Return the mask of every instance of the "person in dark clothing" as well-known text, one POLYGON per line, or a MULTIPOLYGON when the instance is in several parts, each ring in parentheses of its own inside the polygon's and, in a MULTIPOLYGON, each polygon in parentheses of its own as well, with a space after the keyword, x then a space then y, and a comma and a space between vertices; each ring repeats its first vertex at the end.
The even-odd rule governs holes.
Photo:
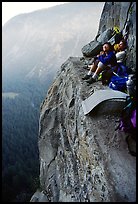
POLYGON ((107 69, 112 68, 117 66, 117 62, 115 54, 113 50, 112 51, 112 46, 109 42, 105 42, 107 43, 104 43, 103 47, 103 51, 101 51, 99 55, 96 56, 94 61, 90 68, 90 71, 81 79, 85 80, 90 79, 87 82, 91 84, 92 83, 97 81, 100 73, 108 67, 109 68, 107 69))

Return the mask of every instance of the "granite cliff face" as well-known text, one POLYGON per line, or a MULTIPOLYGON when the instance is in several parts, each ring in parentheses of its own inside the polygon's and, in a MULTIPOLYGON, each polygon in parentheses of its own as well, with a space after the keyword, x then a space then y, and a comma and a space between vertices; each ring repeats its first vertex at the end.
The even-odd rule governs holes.
POLYGON ((106 36, 102 34, 107 31, 109 35, 108 40, 111 38, 109 30, 114 26, 118 26, 122 29, 129 17, 130 25, 130 31, 128 41, 129 45, 127 66, 132 59, 132 69, 136 71, 135 62, 136 34, 135 15, 135 3, 125 2, 106 2, 103 11, 100 22, 98 34, 95 40, 82 48, 84 58, 79 58, 71 57, 61 66, 61 70, 58 74, 47 94, 46 98, 41 106, 38 143, 39 147, 40 165, 40 189, 31 197, 31 202, 117 202, 121 201, 128 202, 136 201, 136 158, 132 156, 129 152, 128 146, 125 140, 127 135, 122 132, 115 131, 116 121, 120 117, 120 112, 125 103, 112 100, 104 102, 98 106, 88 115, 84 115, 82 105, 82 101, 92 94, 95 90, 108 89, 108 87, 102 85, 100 81, 89 86, 81 79, 87 71, 82 68, 92 55, 91 53, 96 46, 96 39, 100 39, 98 43, 102 41, 106 36))
POLYGON ((136 66, 136 3, 134 2, 106 2, 102 13, 99 25, 99 29, 97 35, 94 40, 89 43, 82 48, 82 52, 86 57, 90 57, 94 56, 99 53, 102 44, 107 41, 112 42, 112 38, 113 30, 114 27, 118 27, 120 31, 124 34, 126 30, 127 26, 129 31, 128 40, 127 57, 126 64, 133 72, 135 72, 136 66))

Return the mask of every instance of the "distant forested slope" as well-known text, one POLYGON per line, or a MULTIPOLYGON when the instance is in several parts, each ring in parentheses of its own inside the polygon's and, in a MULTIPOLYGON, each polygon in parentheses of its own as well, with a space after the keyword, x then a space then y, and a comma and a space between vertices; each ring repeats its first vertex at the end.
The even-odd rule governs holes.
POLYGON ((70 56, 81 56, 81 48, 95 37, 98 29, 98 25, 104 2, 74 2, 63 5, 57 6, 52 8, 39 10, 31 13, 18 15, 7 22, 2 29, 2 90, 3 94, 2 99, 2 180, 3 202, 8 201, 9 202, 16 201, 22 202, 27 201, 34 192, 35 191, 39 176, 39 165, 37 139, 38 135, 39 113, 40 105, 47 93, 47 91, 62 63, 70 56))

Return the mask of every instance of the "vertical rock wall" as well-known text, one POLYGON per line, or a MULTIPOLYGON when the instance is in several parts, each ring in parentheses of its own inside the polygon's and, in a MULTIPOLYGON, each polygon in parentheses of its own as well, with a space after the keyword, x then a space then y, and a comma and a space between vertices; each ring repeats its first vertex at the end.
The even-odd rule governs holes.
POLYGON ((122 102, 120 107, 116 101, 105 102, 99 106, 89 115, 85 116, 81 105, 82 101, 98 89, 106 89, 107 87, 101 85, 101 82, 88 86, 86 84, 81 78, 84 74, 84 70, 82 69, 83 63, 79 58, 69 58, 62 66, 61 72, 57 77, 49 91, 46 99, 41 106, 39 138, 40 166, 40 179, 41 187, 48 201, 53 202, 102 202, 135 201, 136 186, 135 157, 129 154, 128 146, 125 140, 126 135, 118 131, 115 131, 116 120, 118 119, 121 108, 124 103, 122 102))
MULTIPOLYGON (((85 82, 81 79, 85 72, 82 68, 84 64, 80 58, 70 58, 61 66, 61 71, 56 78, 48 92, 47 96, 41 107, 39 131, 39 135, 40 171, 40 178, 41 190, 36 200, 32 197, 32 202, 38 201, 53 202, 120 202, 136 202, 136 158, 130 155, 126 141, 126 136, 123 132, 115 131, 115 121, 119 118, 123 103, 119 107, 118 102, 113 101, 105 102, 99 106, 89 115, 85 116, 82 109, 81 102, 90 95, 97 89, 103 89, 108 88, 101 85, 101 82, 87 86, 85 82)), ((98 52, 103 40, 111 37, 111 32, 114 26, 118 26, 121 31, 129 20, 129 30, 127 60, 127 64, 132 70, 136 70, 136 2, 106 2, 104 7, 99 26, 99 30, 95 40, 82 48, 82 51, 85 56, 92 56, 93 51, 98 52)))

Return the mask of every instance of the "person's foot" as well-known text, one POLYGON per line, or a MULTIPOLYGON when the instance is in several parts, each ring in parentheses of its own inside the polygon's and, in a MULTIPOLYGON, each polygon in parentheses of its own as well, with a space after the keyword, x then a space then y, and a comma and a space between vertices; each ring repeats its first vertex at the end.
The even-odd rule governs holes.
POLYGON ((86 81, 87 83, 91 84, 97 81, 97 80, 91 77, 90 79, 86 81))
POLYGON ((85 80, 90 79, 91 75, 86 75, 81 79, 85 80))

